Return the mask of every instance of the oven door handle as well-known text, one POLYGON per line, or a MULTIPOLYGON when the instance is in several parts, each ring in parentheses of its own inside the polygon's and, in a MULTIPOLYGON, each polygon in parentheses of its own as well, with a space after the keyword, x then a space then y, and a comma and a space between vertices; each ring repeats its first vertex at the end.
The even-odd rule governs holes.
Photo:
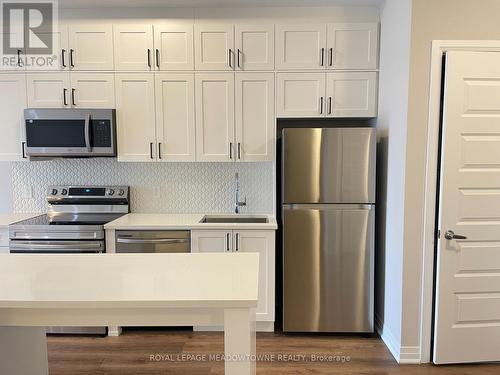
POLYGON ((164 238, 154 239, 143 239, 123 238, 119 238, 121 237, 117 238, 117 243, 130 244, 166 244, 173 243, 171 244, 178 243, 186 243, 187 239, 164 238))
POLYGON ((60 244, 52 243, 22 242, 17 243, 13 242, 10 242, 10 247, 11 251, 49 250, 60 251, 76 252, 80 252, 83 250, 102 250, 103 248, 101 243, 97 243, 95 242, 91 243, 81 242, 77 242, 60 244))
POLYGON ((92 148, 90 142, 90 125, 91 117, 90 113, 88 113, 85 118, 85 130, 84 128, 85 136, 85 143, 87 151, 88 152, 90 153, 92 148))

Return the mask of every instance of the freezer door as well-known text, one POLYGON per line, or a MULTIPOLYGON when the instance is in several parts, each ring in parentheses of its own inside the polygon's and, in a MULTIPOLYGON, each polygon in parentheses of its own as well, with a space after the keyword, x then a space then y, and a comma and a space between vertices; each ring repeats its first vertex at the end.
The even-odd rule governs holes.
POLYGON ((375 203, 376 134, 374 128, 288 128, 283 130, 283 177, 282 182, 284 203, 375 203))
POLYGON ((371 205, 290 205, 283 208, 284 232, 284 281, 283 301, 284 311, 283 330, 289 332, 373 332, 374 268, 374 226, 375 208, 371 205))

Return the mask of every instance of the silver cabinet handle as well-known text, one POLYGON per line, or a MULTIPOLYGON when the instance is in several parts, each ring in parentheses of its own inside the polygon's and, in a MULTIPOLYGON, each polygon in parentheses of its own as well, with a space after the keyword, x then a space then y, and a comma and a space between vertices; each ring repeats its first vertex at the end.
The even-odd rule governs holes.
POLYGON ((126 238, 122 238, 118 237, 116 241, 117 243, 130 244, 167 244, 182 243, 186 243, 187 239, 166 238, 150 239, 140 239, 126 238))
POLYGON ((92 147, 91 148, 90 135, 90 125, 91 117, 90 113, 88 113, 85 118, 85 135, 84 133, 85 139, 85 143, 87 151, 90 152, 92 147))
POLYGON ((322 97, 320 97, 320 112, 318 113, 323 114, 323 106, 324 98, 322 97))
POLYGON ((239 251, 239 233, 236 233, 235 238, 235 243, 236 241, 235 247, 235 251, 239 251))
POLYGON ((228 251, 229 253, 230 249, 230 243, 229 245, 230 237, 230 233, 227 233, 226 236, 226 251, 228 251))
POLYGON ((467 237, 462 235, 456 235, 453 230, 448 230, 447 232, 446 230, 444 237, 446 238, 444 239, 451 240, 458 239, 463 240, 467 239, 467 237))

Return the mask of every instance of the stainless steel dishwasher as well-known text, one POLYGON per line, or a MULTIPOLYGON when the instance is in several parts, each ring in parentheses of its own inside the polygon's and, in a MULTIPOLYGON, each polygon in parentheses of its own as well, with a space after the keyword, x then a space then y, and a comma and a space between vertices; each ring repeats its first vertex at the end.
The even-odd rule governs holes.
POLYGON ((116 253, 190 253, 190 231, 175 231, 171 230, 167 231, 153 230, 121 230, 115 232, 115 249, 116 253))

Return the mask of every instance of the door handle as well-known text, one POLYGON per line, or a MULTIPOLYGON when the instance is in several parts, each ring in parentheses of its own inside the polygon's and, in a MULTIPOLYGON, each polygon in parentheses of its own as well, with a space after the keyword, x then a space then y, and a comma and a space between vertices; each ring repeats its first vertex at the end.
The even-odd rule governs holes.
POLYGON ((329 66, 332 66, 333 64, 333 48, 330 48, 329 51, 329 66))
POLYGON ((92 149, 90 138, 91 136, 90 131, 90 127, 91 117, 90 113, 86 115, 85 122, 85 143, 87 151, 87 152, 91 152, 91 147, 92 149))
POLYGON ((72 88, 71 93, 72 105, 75 106, 76 106, 75 97, 75 93, 76 89, 72 88))
POLYGON ((70 65, 71 67, 75 67, 74 63, 74 59, 73 55, 74 53, 74 49, 70 49, 70 65))
POLYGON ((232 68, 232 49, 229 49, 228 52, 228 63, 230 68, 232 68))
POLYGON ((67 100, 67 89, 65 88, 63 88, 63 105, 66 106, 68 105, 67 100))
POLYGON ((241 144, 242 143, 238 142, 237 147, 237 154, 239 161, 241 158, 241 144))
POLYGON ((147 63, 149 68, 151 68, 151 49, 147 49, 147 63))
POLYGON ((22 158, 25 159, 27 158, 25 151, 26 142, 23 141, 22 144, 22 158))
POLYGON ((328 100, 328 114, 331 114, 332 112, 332 97, 329 97, 328 100))
POLYGON ((66 68, 65 55, 66 51, 67 50, 63 49, 61 51, 61 66, 64 68, 66 68))
POLYGON ((322 97, 320 97, 320 112, 318 113, 323 114, 323 106, 324 98, 322 97))
POLYGON ((226 235, 226 251, 228 251, 229 253, 230 249, 229 243, 230 239, 230 235, 228 232, 226 235))
POLYGON ((158 158, 161 159, 162 159, 161 147, 162 143, 160 141, 158 144, 158 158))
POLYGON ((18 67, 21 67, 22 66, 21 55, 20 57, 22 50, 20 49, 17 50, 18 63, 18 67))
POLYGON ((236 241, 235 247, 235 251, 237 251, 238 253, 239 249, 239 233, 236 233, 235 238, 235 243, 236 241))
POLYGON ((238 68, 241 68, 240 61, 240 55, 242 54, 240 49, 238 47, 237 52, 237 64, 238 68))
POLYGON ((150 142, 150 158, 153 159, 153 142, 150 142))
POLYGON ((325 48, 321 48, 321 64, 319 65, 324 66, 324 56, 325 48))
POLYGON ((234 158, 232 157, 233 151, 232 153, 233 148, 233 144, 231 141, 229 144, 229 155, 230 159, 234 158))
POLYGON ((155 53, 156 61, 156 65, 159 70, 160 68, 160 53, 159 49, 156 49, 155 53))
POLYGON ((456 235, 453 230, 448 230, 447 232, 446 230, 444 237, 448 240, 454 240, 460 239, 458 240, 463 240, 467 239, 467 237, 462 235, 456 235))

